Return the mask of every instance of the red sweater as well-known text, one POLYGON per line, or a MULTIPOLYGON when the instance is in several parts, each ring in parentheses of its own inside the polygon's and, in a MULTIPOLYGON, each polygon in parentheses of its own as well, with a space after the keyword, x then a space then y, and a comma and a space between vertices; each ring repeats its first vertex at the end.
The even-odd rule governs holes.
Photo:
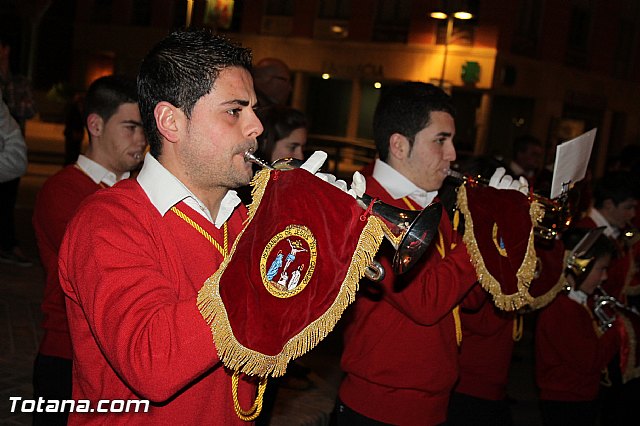
MULTIPOLYGON (((460 243, 451 251, 450 246, 454 235, 447 214, 443 212, 440 228, 443 235, 446 254, 442 259, 436 248, 437 236, 422 260, 411 270, 402 276, 394 275, 391 265, 393 250, 389 243, 384 243, 377 257, 386 269, 386 278, 378 285, 363 280, 360 292, 349 315, 344 337, 344 348, 341 364, 346 376, 339 389, 339 396, 345 404, 360 414, 379 421, 395 424, 437 424, 445 421, 449 395, 458 374, 456 333, 452 311, 476 281, 476 275, 464 245, 460 243)), ((407 208, 402 200, 394 201, 378 182, 369 177, 367 181, 367 193, 397 207, 407 208)))
POLYGON ((481 293, 485 300, 478 310, 471 312, 461 311, 461 316, 463 336, 459 359, 459 380, 455 388, 457 392, 488 400, 502 400, 506 397, 509 369, 514 343, 513 337, 514 313, 500 310, 490 301, 490 296, 478 285, 471 293, 481 293))
POLYGON ((559 294, 554 301, 540 312, 537 323, 535 341, 536 363, 536 375, 541 400, 568 401, 591 401, 597 398, 601 373, 618 350, 619 335, 615 327, 608 330, 600 337, 595 333, 593 317, 586 307, 572 300, 565 294, 559 294))
POLYGON ((38 194, 34 209, 34 213, 32 221, 37 242, 41 261, 44 268, 46 278, 41 308, 44 315, 42 326, 44 330, 44 335, 39 350, 43 355, 52 356, 68 359, 72 359, 72 352, 65 306, 65 298, 59 283, 58 274, 58 254, 61 242, 67 225, 84 199, 101 188, 84 173, 80 170, 73 166, 68 166, 54 175, 45 182, 38 194))
MULTIPOLYGON (((70 424, 244 424, 235 414, 232 401, 231 376, 219 362, 210 331, 196 305, 196 296, 204 281, 218 269, 223 257, 207 239, 186 222, 170 211, 163 218, 135 180, 127 180, 90 197, 70 223, 60 250, 60 283, 67 297, 67 310, 73 346, 73 399, 88 399, 95 405, 99 399, 149 399, 152 403, 149 413, 117 413, 70 414, 70 424)), ((177 206, 219 242, 223 241, 223 232, 183 203, 177 206)), ((230 247, 240 230, 247 212, 238 208, 228 222, 230 247)), ((242 380, 239 391, 242 407, 249 407, 255 395, 255 386, 242 380)))

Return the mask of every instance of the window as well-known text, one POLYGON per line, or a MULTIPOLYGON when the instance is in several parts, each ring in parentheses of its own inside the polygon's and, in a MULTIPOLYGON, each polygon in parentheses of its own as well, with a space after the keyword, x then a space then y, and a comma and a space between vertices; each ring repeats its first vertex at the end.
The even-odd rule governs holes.
POLYGON ((151 22, 151 0, 137 0, 133 2, 133 17, 132 21, 133 25, 142 26, 148 26, 151 22))
POLYGON ((102 24, 110 23, 112 20, 112 0, 94 0, 93 7, 91 15, 92 22, 102 24))
POLYGON ((351 13, 351 7, 350 0, 320 0, 319 11, 318 17, 322 19, 330 19, 349 20, 351 13))
POLYGON ((572 10, 569 24, 567 53, 565 61, 567 65, 578 67, 586 67, 588 56, 588 47, 591 31, 593 6, 591 1, 586 0, 582 1, 577 1, 572 10))
POLYGON ((266 8, 265 15, 282 16, 293 16, 293 0, 267 0, 266 4, 266 8))
POLYGON ((522 0, 518 18, 518 23, 511 48, 512 53, 533 56, 536 54, 540 28, 541 19, 543 8, 544 0, 522 0))
POLYGON ((379 42, 394 42, 407 43, 410 20, 411 6, 411 0, 378 0, 377 5, 373 35, 373 40, 379 42))

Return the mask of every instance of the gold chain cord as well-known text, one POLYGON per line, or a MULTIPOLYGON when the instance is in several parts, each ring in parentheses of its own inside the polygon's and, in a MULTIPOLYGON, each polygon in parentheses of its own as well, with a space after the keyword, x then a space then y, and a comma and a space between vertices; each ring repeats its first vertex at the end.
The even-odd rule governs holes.
POLYGON ((252 407, 246 411, 241 408, 238 398, 239 371, 235 371, 232 377, 232 392, 235 412, 240 419, 247 422, 255 420, 261 412, 264 393, 266 389, 267 381, 267 377, 261 378, 258 387, 258 393, 252 407))
MULTIPOLYGON (((456 341, 459 347, 462 341, 462 332, 460 315, 459 308, 459 304, 453 308, 452 313, 455 325, 456 341)), ((435 244, 438 251, 443 259, 445 255, 444 241, 442 233, 438 229, 438 237, 439 241, 435 244)), ((403 197, 402 199, 407 206, 408 206, 410 210, 417 210, 415 206, 411 203, 407 197, 403 197)), ((458 224, 458 220, 455 220, 455 227, 457 228, 458 224)), ((452 243, 451 248, 452 250, 455 246, 455 243, 452 243)))
POLYGON ((220 253, 226 260, 228 252, 228 230, 226 221, 223 225, 224 240, 222 246, 205 230, 196 223, 184 213, 175 206, 171 207, 171 211, 190 225, 206 238, 220 253))

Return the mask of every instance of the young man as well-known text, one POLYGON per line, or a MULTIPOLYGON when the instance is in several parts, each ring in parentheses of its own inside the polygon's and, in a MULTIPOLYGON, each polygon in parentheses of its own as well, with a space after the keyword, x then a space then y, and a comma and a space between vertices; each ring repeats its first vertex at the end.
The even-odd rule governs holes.
MULTIPOLYGON (((344 347, 341 364, 346 375, 341 384, 335 414, 339 425, 366 424, 439 424, 445 422, 449 395, 457 376, 457 353, 456 330, 459 326, 459 319, 454 309, 476 281, 476 274, 461 238, 454 229, 447 214, 443 212, 438 235, 419 264, 404 275, 393 274, 391 264, 393 253, 390 246, 381 248, 378 257, 388 274, 378 287, 364 281, 345 328, 344 347)), ((405 209, 422 209, 434 200, 456 155, 453 143, 455 133, 454 112, 450 99, 441 89, 425 83, 409 82, 392 88, 382 95, 374 115, 374 137, 379 156, 371 176, 367 178, 367 193, 389 204, 405 209)), ((522 182, 513 180, 501 169, 492 179, 498 187, 518 188, 522 182)))
MULTIPOLYGON (((121 180, 129 177, 130 171, 138 167, 142 161, 146 145, 137 100, 137 92, 135 81, 115 76, 106 76, 98 79, 91 84, 87 94, 85 124, 89 134, 89 145, 85 155, 80 155, 75 164, 66 167, 47 180, 38 194, 34 209, 33 224, 46 277, 42 310, 44 314, 43 328, 44 334, 34 365, 34 395, 48 400, 59 399, 71 399, 72 350, 67 321, 64 296, 58 278, 58 253, 66 227, 85 198, 102 188, 110 187, 121 180)), ((45 413, 34 413, 34 424, 66 424, 67 413, 45 413)))
POLYGON ((634 271, 632 254, 624 241, 623 231, 632 225, 638 203, 638 193, 635 176, 628 172, 612 172, 595 181, 593 188, 593 205, 588 211, 586 216, 575 224, 576 227, 595 228, 605 226, 604 234, 615 242, 617 247, 617 254, 612 263, 609 276, 603 286, 609 294, 623 301, 625 296, 625 289, 631 279, 631 275, 634 271))
MULTIPOLYGON (((248 215, 234 189, 248 184, 253 175, 252 164, 245 160, 245 153, 255 151, 262 126, 253 109, 257 102, 250 71, 252 53, 209 31, 176 31, 158 43, 143 60, 138 77, 138 92, 142 120, 150 151, 138 176, 90 196, 69 224, 60 251, 60 283, 67 297, 66 304, 73 349, 73 395, 75 400, 90 400, 95 412, 70 414, 70 424, 245 424, 236 413, 232 388, 232 373, 223 367, 212 340, 211 329, 196 306, 198 292, 226 258, 248 215), (131 401, 149 409, 144 412, 124 411, 114 413, 96 411, 99 400, 131 401)), ((241 407, 250 407, 255 399, 256 380, 241 376, 237 385, 237 400, 241 407)), ((322 164, 307 165, 305 169, 315 172, 322 164)))
MULTIPOLYGON (((567 273, 567 279, 572 288, 570 292, 559 294, 550 305, 541 310, 536 326, 535 344, 537 384, 540 390, 540 406, 544 425, 595 425, 598 417, 599 405, 597 401, 600 380, 602 371, 618 350, 620 337, 619 326, 602 331, 593 314, 594 302, 593 293, 607 278, 607 270, 615 249, 613 243, 603 235, 579 258, 587 262, 586 271, 578 275, 567 273)), ((571 250, 586 233, 585 228, 569 230, 563 237, 567 248, 571 250)))

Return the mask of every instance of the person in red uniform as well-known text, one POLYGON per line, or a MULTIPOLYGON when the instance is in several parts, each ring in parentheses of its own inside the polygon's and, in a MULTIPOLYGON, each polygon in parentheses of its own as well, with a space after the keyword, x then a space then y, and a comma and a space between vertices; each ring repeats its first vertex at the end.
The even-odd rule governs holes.
MULTIPOLYGON (((405 275, 393 274, 391 263, 393 252, 391 245, 381 247, 377 257, 386 270, 386 277, 379 283, 362 282, 359 294, 347 317, 341 366, 346 374, 340 386, 334 414, 338 425, 375 424, 433 425, 445 422, 449 395, 457 378, 457 330, 459 323, 456 306, 476 282, 476 274, 461 238, 453 228, 448 215, 443 213, 438 234, 422 260, 405 275)), ((441 89, 426 83, 408 82, 390 88, 382 94, 374 115, 373 129, 378 155, 372 174, 367 177, 367 193, 386 203, 405 209, 422 209, 434 200, 456 155, 452 140, 455 134, 454 113, 450 98, 441 89)), ((496 176, 497 187, 517 189, 523 183, 506 176, 496 176)))
MULTIPOLYGON (((64 296, 58 280, 58 253, 66 227, 84 199, 100 189, 109 187, 121 180, 129 177, 131 171, 138 167, 142 161, 146 144, 137 102, 138 98, 135 81, 117 76, 106 76, 98 79, 90 85, 86 98, 87 110, 84 120, 89 134, 89 145, 85 155, 80 155, 75 164, 66 167, 47 180, 38 194, 34 208, 33 225, 46 278, 42 308, 44 319, 42 325, 44 333, 34 365, 34 396, 36 400, 40 397, 49 400, 71 398, 72 350, 67 321, 64 296)), ((34 412, 34 424, 65 424, 68 413, 34 412)))
MULTIPOLYGON (((601 373, 618 350, 620 336, 617 324, 613 327, 603 331, 593 313, 594 291, 607 277, 607 269, 615 249, 611 241, 603 234, 580 258, 590 259, 586 272, 579 274, 565 274, 572 287, 571 292, 558 294, 554 301, 540 312, 536 326, 535 343, 536 362, 535 366, 542 418, 545 425, 595 425, 598 414, 598 395, 601 373)), ((576 228, 565 233, 562 239, 569 250, 587 233, 585 229, 576 228)))

